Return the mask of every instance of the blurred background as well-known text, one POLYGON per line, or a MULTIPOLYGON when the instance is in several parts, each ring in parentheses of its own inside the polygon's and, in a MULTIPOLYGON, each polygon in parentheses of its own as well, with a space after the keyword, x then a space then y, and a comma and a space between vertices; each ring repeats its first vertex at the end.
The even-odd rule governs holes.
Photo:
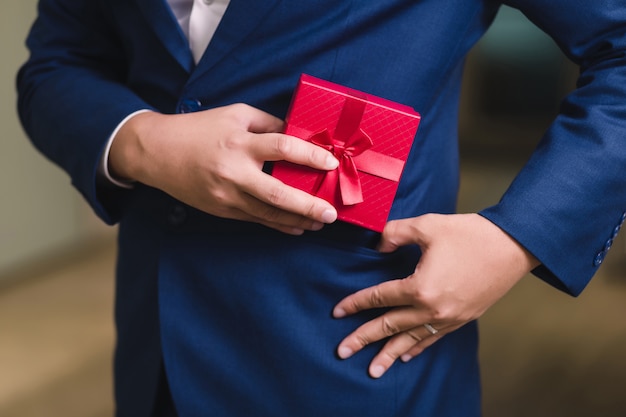
MULTIPOLYGON (((0 417, 103 417, 113 415, 111 364, 114 336, 112 318, 115 229, 102 226, 71 186, 67 176, 35 152, 23 133, 16 118, 14 76, 27 54, 22 42, 35 15, 36 0, 11 0, 0 3, 2 65, 0 76, 0 417)), ((557 417, 626 416, 626 302, 626 234, 621 235, 596 278, 576 300, 529 276, 481 319, 481 357, 483 372, 485 417, 509 416, 557 417)), ((474 211, 496 203, 535 145, 558 108, 559 100, 573 87, 578 68, 568 63, 552 42, 515 10, 503 7, 494 26, 469 57, 464 88, 461 119, 462 180, 459 211, 474 211)))

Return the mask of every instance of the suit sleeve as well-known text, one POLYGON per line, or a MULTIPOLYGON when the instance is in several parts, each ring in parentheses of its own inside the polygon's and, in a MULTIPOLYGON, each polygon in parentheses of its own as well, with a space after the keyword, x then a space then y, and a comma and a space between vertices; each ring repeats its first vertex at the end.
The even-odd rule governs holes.
POLYGON ((542 265, 533 272, 550 284, 573 295, 579 295, 600 266, 626 218, 626 2, 619 0, 574 1, 562 0, 510 0, 508 4, 519 9, 532 21, 552 37, 562 49, 581 69, 576 89, 562 103, 559 115, 547 131, 530 159, 497 205, 486 209, 480 213, 499 226, 517 240, 541 261, 542 265))
POLYGON ((26 41, 31 55, 20 71, 17 78, 19 116, 27 134, 37 148, 47 157, 68 173, 73 184, 90 204, 98 216, 111 225, 119 220, 124 201, 132 191, 99 186, 95 178, 99 160, 109 137, 117 125, 129 114, 140 109, 152 108, 124 85, 126 63, 122 47, 113 29, 112 20, 102 2, 95 0, 41 0, 38 7, 38 15, 26 41))

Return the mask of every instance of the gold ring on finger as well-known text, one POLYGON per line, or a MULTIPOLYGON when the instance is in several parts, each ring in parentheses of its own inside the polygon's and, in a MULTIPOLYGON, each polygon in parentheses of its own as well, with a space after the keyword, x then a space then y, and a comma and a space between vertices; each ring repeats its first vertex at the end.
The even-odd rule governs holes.
POLYGON ((432 335, 436 335, 439 331, 430 324, 428 323, 427 323, 423 325, 431 334, 432 335))

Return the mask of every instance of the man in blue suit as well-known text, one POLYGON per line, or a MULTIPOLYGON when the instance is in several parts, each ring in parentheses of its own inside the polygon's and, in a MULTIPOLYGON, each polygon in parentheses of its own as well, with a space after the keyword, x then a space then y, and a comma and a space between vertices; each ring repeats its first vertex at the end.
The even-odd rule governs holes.
POLYGON ((559 289, 575 295, 581 292, 601 263, 626 217, 626 5, 621 0, 514 0, 500 2, 488 0, 232 1, 138 0, 40 0, 38 17, 27 40, 32 55, 19 74, 19 112, 34 145, 69 174, 74 184, 105 223, 119 223, 116 317, 118 340, 115 360, 117 416, 460 416, 480 416, 480 393, 475 320, 529 271, 559 289), (502 2, 517 7, 548 33, 581 69, 578 88, 564 100, 561 111, 533 155, 499 203, 478 213, 454 214, 458 181, 457 122, 459 94, 464 56, 486 30, 502 2), (267 162, 283 159, 321 169, 334 169, 337 161, 323 149, 279 133, 296 81, 302 72, 415 107, 423 116, 387 225, 382 235, 337 221, 335 209, 324 201, 286 186, 263 171, 267 162))

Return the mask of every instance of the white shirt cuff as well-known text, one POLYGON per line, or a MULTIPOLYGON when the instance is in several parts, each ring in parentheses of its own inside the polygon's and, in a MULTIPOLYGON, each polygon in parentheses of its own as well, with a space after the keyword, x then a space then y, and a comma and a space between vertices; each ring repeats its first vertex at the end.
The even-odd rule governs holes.
POLYGON ((138 114, 151 111, 152 110, 143 109, 132 113, 124 118, 117 126, 109 138, 101 157, 99 163, 97 171, 98 179, 102 181, 104 184, 113 185, 128 189, 133 188, 133 181, 126 181, 114 178, 110 173, 108 167, 109 156, 111 147, 116 136, 125 123, 138 114))

